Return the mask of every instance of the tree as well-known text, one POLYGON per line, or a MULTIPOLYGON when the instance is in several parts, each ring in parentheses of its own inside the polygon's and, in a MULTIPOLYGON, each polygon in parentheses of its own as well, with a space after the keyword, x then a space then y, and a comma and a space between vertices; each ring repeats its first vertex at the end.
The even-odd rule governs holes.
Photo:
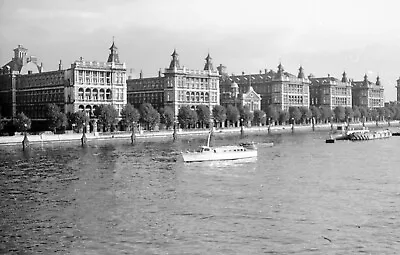
POLYGON ((320 108, 321 112, 321 119, 325 122, 326 122, 330 121, 333 116, 333 114, 331 108, 326 106, 323 106, 320 108))
POLYGON ((335 107, 334 111, 335 117, 337 122, 342 122, 344 121, 346 116, 345 113, 345 108, 341 106, 336 106, 338 107, 335 107))
POLYGON ((138 110, 133 106, 129 103, 125 105, 121 111, 122 122, 125 127, 131 129, 132 129, 134 121, 137 124, 140 118, 140 114, 138 110))
POLYGON ((254 121, 256 125, 260 125, 265 124, 266 120, 266 115, 264 111, 260 110, 255 110, 253 114, 254 114, 254 116, 253 121, 254 121))
POLYGON ((212 110, 212 113, 214 120, 217 124, 218 127, 218 123, 223 123, 226 119, 226 111, 225 107, 224 107, 220 105, 216 105, 212 110))
POLYGON ((178 116, 178 120, 180 124, 183 128, 188 128, 192 125, 195 125, 197 121, 197 113, 188 106, 183 106, 179 109, 178 116))
POLYGON ((66 114, 62 112, 61 113, 60 107, 53 103, 46 105, 46 118, 48 123, 48 127, 53 130, 53 133, 56 133, 56 130, 67 126, 68 123, 66 114))
POLYGON ((253 112, 251 112, 249 107, 248 105, 244 105, 246 106, 242 107, 239 109, 240 115, 241 121, 242 119, 245 123, 249 123, 253 120, 254 116, 253 112))
POLYGON ((79 110, 81 111, 74 112, 74 113, 70 115, 70 121, 72 125, 75 124, 78 130, 79 130, 84 127, 85 123, 89 123, 89 118, 85 112, 86 111, 79 110))
POLYGON ((25 132, 31 128, 31 119, 26 116, 22 111, 21 113, 17 114, 16 118, 15 123, 17 130, 17 131, 21 132, 25 132))
POLYGON ((368 109, 364 107, 360 107, 359 109, 361 117, 362 118, 365 120, 368 118, 369 114, 368 109))
MULTIPOLYGON (((299 108, 294 106, 290 106, 289 109, 289 113, 290 119, 294 119, 295 122, 298 122, 301 118, 302 115, 299 108)), ((292 124, 294 124, 293 122, 292 124)))
POLYGON ((311 106, 310 109, 312 118, 314 118, 315 122, 318 122, 320 120, 321 116, 322 115, 320 110, 319 108, 315 106, 311 106))
POLYGON ((168 106, 160 110, 160 122, 165 125, 167 129, 168 129, 173 126, 175 119, 175 115, 174 110, 170 107, 168 106))
POLYGON ((301 122, 304 123, 312 117, 312 113, 308 107, 303 106, 299 108, 301 115, 301 122))
POLYGON ((196 111, 198 119, 198 120, 201 124, 201 127, 204 127, 204 125, 209 125, 210 121, 210 115, 211 113, 209 107, 205 105, 199 105, 196 111))
POLYGON ((0 113, 0 131, 2 131, 4 127, 5 126, 3 120, 2 122, 2 117, 0 113))
POLYGON ((231 123, 236 123, 238 121, 239 117, 239 112, 238 108, 232 105, 228 105, 226 109, 226 119, 231 123))
POLYGON ((153 107, 150 103, 142 103, 144 104, 140 105, 140 109, 141 121, 146 125, 147 129, 154 129, 160 122, 160 115, 153 107))
POLYGON ((288 111, 282 110, 281 111, 280 109, 279 114, 278 120, 281 125, 288 121, 289 119, 289 115, 288 111))
POLYGON ((376 121, 380 120, 379 119, 379 114, 376 108, 374 108, 369 111, 369 115, 371 119, 371 120, 376 121))
POLYGON ((361 119, 361 114, 360 110, 358 106, 354 106, 353 109, 353 115, 355 120, 358 121, 359 121, 360 117, 361 119))
POLYGON ((266 113, 266 118, 270 119, 269 120, 269 125, 271 120, 274 121, 278 121, 279 117, 279 113, 276 108, 275 106, 271 105, 270 104, 267 108, 266 113))
POLYGON ((114 106, 110 105, 101 105, 95 109, 94 114, 98 119, 99 124, 103 126, 103 130, 107 132, 113 129, 117 122, 118 113, 114 106))
POLYGON ((383 120, 385 116, 385 108, 383 107, 379 107, 381 108, 377 108, 378 115, 380 120, 383 120))
POLYGON ((352 107, 347 106, 346 108, 345 106, 345 120, 348 122, 350 122, 352 118, 353 120, 354 116, 354 112, 352 107))
POLYGON ((395 114, 395 109, 394 109, 391 107, 386 107, 384 108, 385 110, 384 116, 386 120, 390 121, 393 117, 395 114))

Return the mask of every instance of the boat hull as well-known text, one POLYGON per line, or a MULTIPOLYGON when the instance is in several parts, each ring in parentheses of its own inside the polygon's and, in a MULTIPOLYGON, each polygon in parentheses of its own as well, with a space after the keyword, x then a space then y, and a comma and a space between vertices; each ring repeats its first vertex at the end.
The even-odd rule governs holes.
POLYGON ((212 151, 207 153, 202 153, 190 152, 182 153, 183 158, 184 162, 195 162, 210 161, 231 160, 250 158, 257 157, 257 150, 248 150, 246 151, 235 152, 223 153, 216 153, 212 151))

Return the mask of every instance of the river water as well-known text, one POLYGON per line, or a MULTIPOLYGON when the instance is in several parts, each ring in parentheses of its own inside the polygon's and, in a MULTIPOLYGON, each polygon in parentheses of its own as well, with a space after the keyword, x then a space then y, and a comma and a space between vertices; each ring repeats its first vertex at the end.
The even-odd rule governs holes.
MULTIPOLYGON (((36 145, 24 153, 19 146, 0 147, 0 253, 11 254, 398 254, 400 250, 400 137, 364 142, 338 141, 333 144, 325 144, 326 132, 255 136, 243 138, 260 143, 258 159, 207 163, 183 163, 178 153, 204 143, 205 137, 178 141, 140 141, 133 147, 128 140, 95 142, 83 149, 76 143, 36 145), (262 146, 263 142, 275 142, 273 147, 262 146)), ((220 145, 238 142, 236 137, 217 137, 216 143, 220 145)))

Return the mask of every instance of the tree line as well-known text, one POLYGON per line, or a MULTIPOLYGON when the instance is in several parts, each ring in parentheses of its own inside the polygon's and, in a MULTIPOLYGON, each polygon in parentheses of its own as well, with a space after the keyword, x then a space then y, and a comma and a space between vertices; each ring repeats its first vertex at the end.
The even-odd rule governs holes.
MULTIPOLYGON (((138 110, 129 103, 121 110, 121 118, 118 118, 118 112, 113 105, 99 105, 90 116, 83 109, 73 113, 66 114, 55 104, 48 104, 46 108, 46 129, 55 132, 62 132, 68 129, 72 129, 78 132, 82 132, 84 127, 90 124, 93 128, 95 118, 98 131, 106 132, 120 130, 131 130, 139 125, 144 129, 149 130, 155 130, 161 127, 163 129, 170 129, 175 125, 180 128, 184 129, 201 128, 209 128, 210 125, 218 127, 222 125, 229 127, 241 125, 251 126, 322 123, 334 122, 338 123, 343 122, 355 122, 400 120, 400 104, 392 104, 386 107, 369 109, 365 107, 345 107, 339 106, 334 108, 333 110, 329 107, 290 107, 286 110, 278 109, 272 105, 268 106, 265 112, 261 110, 250 111, 249 107, 238 107, 231 105, 225 106, 217 105, 211 110, 205 105, 200 105, 195 109, 185 106, 180 107, 176 120, 174 110, 168 106, 157 111, 151 104, 147 103, 141 104, 138 110)), ((23 113, 19 113, 12 122, 0 121, 0 131, 12 126, 16 131, 23 132, 31 129, 32 120, 23 113)))

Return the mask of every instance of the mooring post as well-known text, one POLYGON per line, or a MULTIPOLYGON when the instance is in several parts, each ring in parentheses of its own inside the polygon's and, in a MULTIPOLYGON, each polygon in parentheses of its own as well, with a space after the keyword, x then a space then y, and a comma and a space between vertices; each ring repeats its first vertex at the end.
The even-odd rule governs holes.
POLYGON ((83 147, 87 145, 87 138, 85 132, 86 134, 85 129, 84 127, 83 132, 83 134, 81 140, 81 146, 83 147))
POLYGON ((178 138, 177 130, 176 126, 176 124, 177 126, 176 121, 174 121, 173 128, 173 141, 175 142, 178 138))
POLYGON ((132 125, 132 129, 131 140, 131 144, 135 144, 136 139, 135 130, 135 123, 133 120, 132 125))
POLYGON ((29 149, 30 144, 29 140, 27 136, 27 132, 25 130, 24 134, 24 138, 22 142, 23 150, 27 149, 28 147, 29 149))

